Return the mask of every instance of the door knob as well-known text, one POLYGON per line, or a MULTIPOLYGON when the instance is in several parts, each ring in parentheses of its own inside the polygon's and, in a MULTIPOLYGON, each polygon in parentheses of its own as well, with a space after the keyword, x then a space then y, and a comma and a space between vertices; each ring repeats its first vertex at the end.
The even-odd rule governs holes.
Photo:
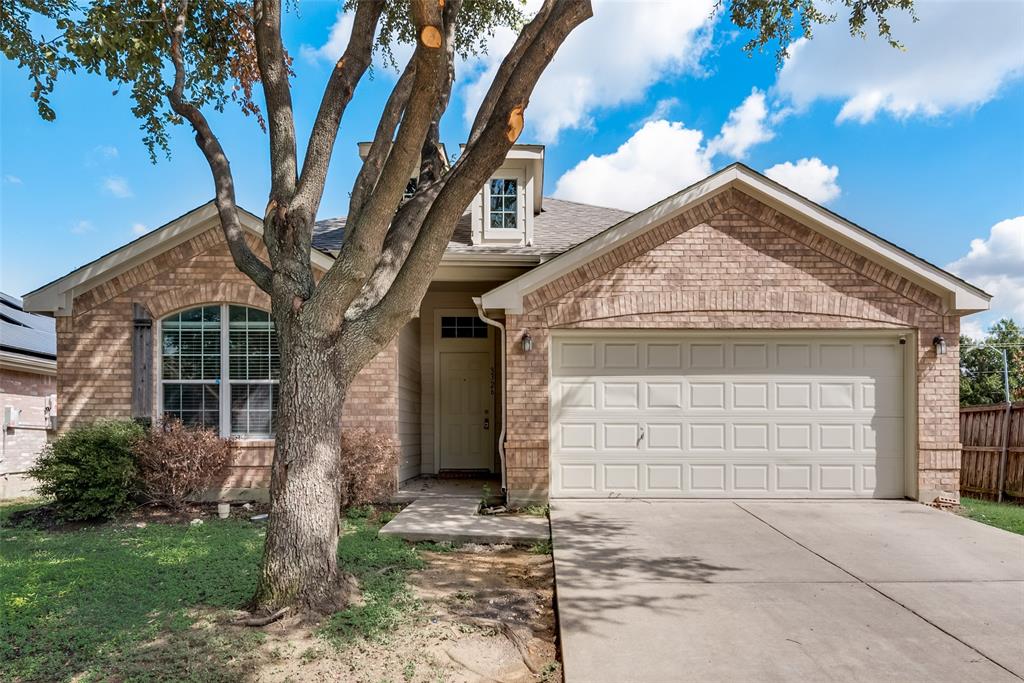
POLYGON ((483 427, 486 431, 487 430, 489 429, 489 418, 485 418, 484 420, 483 427))

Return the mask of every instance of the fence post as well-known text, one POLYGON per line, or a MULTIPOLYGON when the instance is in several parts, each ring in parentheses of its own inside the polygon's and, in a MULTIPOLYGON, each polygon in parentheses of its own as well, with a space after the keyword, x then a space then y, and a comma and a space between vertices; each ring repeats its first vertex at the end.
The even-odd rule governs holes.
POLYGON ((1006 404, 1006 409, 1004 413, 1000 459, 998 472, 997 491, 997 501, 1002 503, 1005 484, 1005 480, 1011 427, 1012 409, 1013 405, 1009 400, 1006 404))

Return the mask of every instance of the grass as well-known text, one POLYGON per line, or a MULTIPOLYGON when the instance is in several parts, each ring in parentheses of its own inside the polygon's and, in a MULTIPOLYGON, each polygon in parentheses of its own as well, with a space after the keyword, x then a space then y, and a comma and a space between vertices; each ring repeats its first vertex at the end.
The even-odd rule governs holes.
MULTIPOLYGON (((113 523, 63 532, 5 525, 11 514, 32 504, 0 506, 0 593, 0 681, 122 680, 141 681, 230 681, 245 678, 254 664, 252 653, 264 636, 256 630, 203 627, 227 612, 242 606, 254 590, 266 528, 246 521, 209 519, 197 526, 150 523, 143 528, 113 523)), ((361 638, 380 638, 416 608, 405 582, 406 573, 422 565, 415 549, 396 539, 377 536, 381 521, 371 510, 349 517, 339 549, 339 560, 361 582, 362 602, 327 619, 320 632, 326 640, 339 645, 361 638)))
POLYGON ((961 498, 962 514, 971 519, 1018 534, 1024 535, 1024 506, 1010 503, 1005 503, 968 498, 961 498))

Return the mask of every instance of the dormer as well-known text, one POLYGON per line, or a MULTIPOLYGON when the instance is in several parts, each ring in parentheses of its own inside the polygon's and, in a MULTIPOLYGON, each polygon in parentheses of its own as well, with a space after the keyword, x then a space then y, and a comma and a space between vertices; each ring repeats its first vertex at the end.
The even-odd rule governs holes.
POLYGON ((514 145, 507 154, 505 162, 495 172, 471 203, 471 240, 473 245, 507 246, 530 246, 533 240, 534 217, 542 211, 544 156, 544 145, 514 145))

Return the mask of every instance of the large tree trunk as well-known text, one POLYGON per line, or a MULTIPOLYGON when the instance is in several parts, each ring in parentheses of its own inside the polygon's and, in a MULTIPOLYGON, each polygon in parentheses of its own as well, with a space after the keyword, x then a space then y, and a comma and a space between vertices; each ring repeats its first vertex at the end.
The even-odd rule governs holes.
POLYGON ((333 341, 316 336, 286 315, 275 315, 281 351, 280 397, 278 406, 276 444, 271 483, 271 504, 261 573, 253 604, 255 610, 272 611, 288 605, 319 613, 330 613, 348 604, 352 584, 351 577, 339 572, 337 560, 341 490, 340 457, 340 421, 347 384, 339 374, 333 341))

